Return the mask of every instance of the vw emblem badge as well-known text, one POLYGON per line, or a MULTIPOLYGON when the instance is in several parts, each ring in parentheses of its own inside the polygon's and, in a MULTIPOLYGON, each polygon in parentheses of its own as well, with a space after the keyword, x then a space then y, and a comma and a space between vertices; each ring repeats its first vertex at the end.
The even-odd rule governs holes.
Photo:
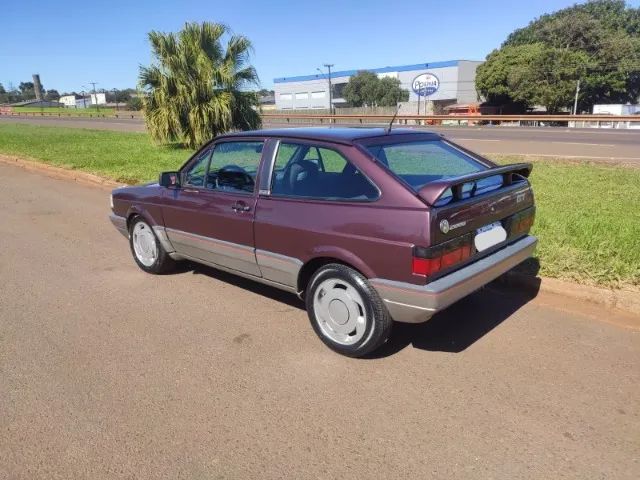
POLYGON ((441 231, 445 234, 449 232, 450 228, 449 222, 445 219, 443 219, 442 221, 441 219, 439 226, 441 231))

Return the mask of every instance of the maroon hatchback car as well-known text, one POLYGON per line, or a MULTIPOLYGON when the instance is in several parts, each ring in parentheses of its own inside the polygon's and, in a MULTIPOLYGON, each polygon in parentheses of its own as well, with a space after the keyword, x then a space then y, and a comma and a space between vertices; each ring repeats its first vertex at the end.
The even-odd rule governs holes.
POLYGON ((529 235, 535 212, 533 192, 527 179, 531 164, 499 166, 435 134, 410 130, 387 130, 380 128, 302 128, 244 132, 220 136, 203 146, 176 172, 161 173, 159 183, 113 190, 111 222, 129 239, 131 251, 138 266, 148 273, 165 273, 182 259, 199 262, 297 294, 305 301, 311 324, 324 343, 337 352, 351 356, 362 356, 381 346, 389 336, 393 322, 421 322, 499 276, 531 255, 537 239, 529 235))

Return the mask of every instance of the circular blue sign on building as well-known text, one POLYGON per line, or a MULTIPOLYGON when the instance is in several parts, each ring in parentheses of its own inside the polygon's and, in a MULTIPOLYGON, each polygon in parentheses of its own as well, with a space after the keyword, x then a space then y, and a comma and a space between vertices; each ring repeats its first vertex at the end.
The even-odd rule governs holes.
POLYGON ((415 93, 420 96, 429 96, 436 92, 439 89, 440 83, 439 79, 434 74, 428 73, 424 73, 415 77, 412 83, 412 88, 415 93))

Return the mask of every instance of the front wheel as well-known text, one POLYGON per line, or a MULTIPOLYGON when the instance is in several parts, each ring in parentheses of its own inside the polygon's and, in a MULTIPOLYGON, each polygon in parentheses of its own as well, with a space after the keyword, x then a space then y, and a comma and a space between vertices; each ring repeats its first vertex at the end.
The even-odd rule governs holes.
POLYGON ((341 264, 328 264, 316 272, 312 278, 306 293, 306 306, 310 321, 316 333, 327 346, 341 354, 353 357, 360 357, 374 351, 388 340, 393 322, 387 310, 377 292, 361 274, 353 269, 341 264))
POLYGON ((175 267, 175 261, 171 259, 158 240, 152 228, 142 217, 138 216, 131 221, 129 229, 129 238, 130 248, 137 265, 143 270, 148 273, 158 274, 165 273, 171 270, 175 267))

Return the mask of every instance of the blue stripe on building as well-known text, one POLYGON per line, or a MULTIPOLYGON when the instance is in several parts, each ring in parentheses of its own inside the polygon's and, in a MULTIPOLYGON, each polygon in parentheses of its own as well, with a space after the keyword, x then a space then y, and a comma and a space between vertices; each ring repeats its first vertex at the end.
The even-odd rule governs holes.
MULTIPOLYGON (((365 70, 376 73, 400 72, 405 71, 411 71, 425 69, 433 69, 458 66, 459 60, 452 60, 450 61, 445 61, 426 63, 398 66, 390 66, 370 69, 348 70, 332 72, 332 78, 335 78, 356 75, 358 71, 365 70)), ((273 83, 282 83, 306 81, 318 79, 328 79, 328 74, 318 74, 288 77, 275 78, 273 83)))

